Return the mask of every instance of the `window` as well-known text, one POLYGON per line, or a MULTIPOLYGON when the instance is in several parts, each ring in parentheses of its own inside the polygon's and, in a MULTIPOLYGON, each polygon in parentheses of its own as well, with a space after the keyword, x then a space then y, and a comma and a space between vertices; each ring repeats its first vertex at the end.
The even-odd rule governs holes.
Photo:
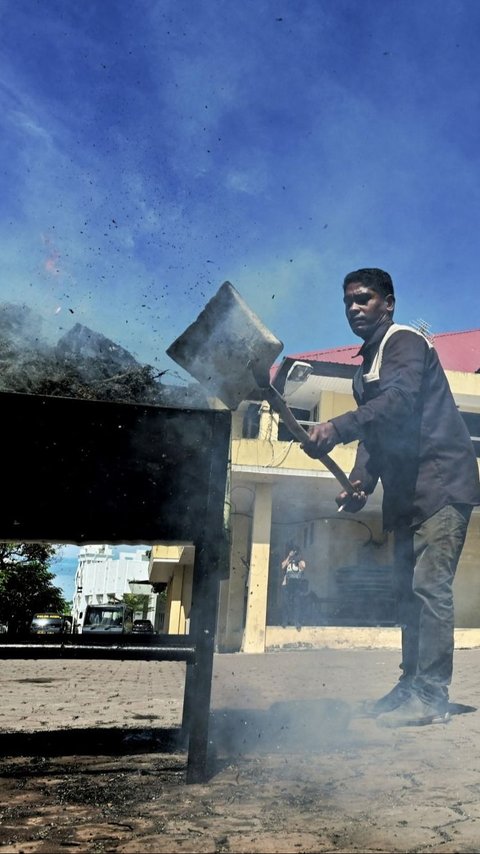
MULTIPOLYGON (((278 440, 283 441, 291 441, 293 437, 290 432, 280 419, 278 433, 278 440)), ((298 421, 310 421, 310 414, 309 410, 300 409, 296 408, 291 408, 292 413, 298 421)))
POLYGON ((249 404, 245 414, 242 426, 242 437, 249 439, 257 438, 259 434, 260 416, 260 404, 249 404))

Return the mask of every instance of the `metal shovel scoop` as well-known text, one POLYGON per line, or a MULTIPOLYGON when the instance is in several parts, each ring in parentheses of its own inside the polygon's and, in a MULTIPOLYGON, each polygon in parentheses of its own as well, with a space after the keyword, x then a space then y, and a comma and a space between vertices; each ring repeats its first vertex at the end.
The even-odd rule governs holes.
MULTIPOLYGON (((291 433, 300 442, 309 441, 308 434, 296 419, 280 394, 270 383, 270 368, 283 348, 283 343, 269 330, 249 307, 231 283, 226 281, 222 285, 197 318, 168 348, 166 352, 172 359, 189 373, 214 396, 219 398, 228 408, 235 410, 242 401, 261 391, 263 396, 280 416, 291 433)), ((337 479, 344 490, 351 494, 355 491, 342 469, 326 454, 320 460, 337 479)))

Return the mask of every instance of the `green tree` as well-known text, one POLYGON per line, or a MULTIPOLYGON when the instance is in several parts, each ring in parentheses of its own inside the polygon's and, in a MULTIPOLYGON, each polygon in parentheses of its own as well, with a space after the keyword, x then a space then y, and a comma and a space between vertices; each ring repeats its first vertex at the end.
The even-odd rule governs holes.
POLYGON ((67 604, 60 589, 52 584, 55 574, 49 569, 56 555, 55 547, 49 544, 27 543, 0 543, 0 621, 8 624, 9 631, 14 633, 25 630, 28 626, 34 613, 44 611, 59 611, 63 613, 67 604))
POLYGON ((141 618, 145 619, 147 615, 148 611, 149 595, 143 594, 133 594, 124 594, 122 598, 126 605, 132 608, 134 615, 141 612, 141 618))

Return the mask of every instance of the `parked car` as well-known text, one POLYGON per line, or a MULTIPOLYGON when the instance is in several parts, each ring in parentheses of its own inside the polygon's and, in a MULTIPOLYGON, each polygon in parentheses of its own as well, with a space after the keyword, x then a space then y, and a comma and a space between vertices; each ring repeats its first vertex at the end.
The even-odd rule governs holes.
POLYGON ((149 620, 138 619, 134 621, 132 631, 133 633, 137 633, 150 634, 154 633, 154 628, 152 622, 149 620))
POLYGON ((30 633, 38 635, 43 634, 61 634, 70 631, 70 628, 66 617, 57 613, 36 613, 33 618, 30 625, 30 633))

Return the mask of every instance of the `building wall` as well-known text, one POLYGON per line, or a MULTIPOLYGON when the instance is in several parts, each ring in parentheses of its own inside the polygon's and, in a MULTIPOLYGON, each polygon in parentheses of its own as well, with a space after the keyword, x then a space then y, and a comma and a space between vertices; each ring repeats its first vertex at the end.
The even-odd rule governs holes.
POLYGON ((187 634, 189 630, 190 611, 192 599, 193 578, 195 555, 195 547, 189 543, 180 544, 164 543, 158 543, 151 548, 148 570, 148 576, 152 584, 158 584, 165 585, 167 596, 163 631, 168 634, 187 634))
POLYGON ((174 569, 167 590, 167 599, 165 619, 165 631, 169 634, 187 634, 189 626, 189 619, 192 595, 193 566, 178 564, 174 569))
MULTIPOLYGON (((87 604, 104 604, 115 601, 121 601, 124 594, 130 594, 132 590, 130 582, 148 582, 149 550, 138 550, 134 552, 120 552, 118 557, 114 557, 114 552, 111 546, 103 544, 99 545, 87 545, 80 548, 76 574, 72 613, 74 621, 78 624, 87 604)), ((157 631, 160 616, 157 612, 157 595, 150 593, 150 587, 146 584, 145 591, 150 594, 146 618, 151 620, 157 631)), ((139 614, 139 618, 144 616, 139 614)))

